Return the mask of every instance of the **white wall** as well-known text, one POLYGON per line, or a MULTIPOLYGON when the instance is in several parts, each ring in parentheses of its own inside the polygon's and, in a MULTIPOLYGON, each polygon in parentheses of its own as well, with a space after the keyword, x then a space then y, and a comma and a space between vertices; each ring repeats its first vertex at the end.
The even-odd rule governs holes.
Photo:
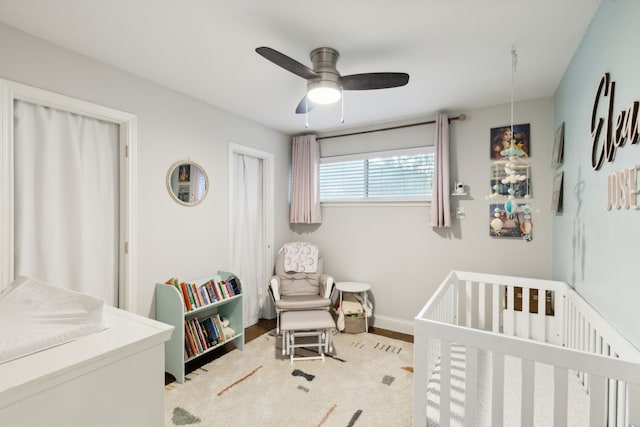
MULTIPOLYGON (((283 134, 75 53, 0 24, 0 77, 135 114, 138 119, 138 248, 132 247, 139 257, 137 313, 153 316, 154 284, 170 277, 193 279, 215 274, 216 269, 228 269, 228 143, 232 142, 257 148, 274 154, 276 175, 275 182, 276 189, 286 189, 289 160, 289 137, 283 134), (198 206, 189 208, 178 205, 168 195, 165 182, 167 170, 176 160, 189 158, 201 164, 209 175, 211 186, 207 198, 198 206)), ((288 211, 286 191, 277 191, 275 203, 275 247, 279 246, 288 239, 289 231, 287 227, 288 211)))
MULTIPOLYGON (((598 311, 634 345, 640 349, 640 330, 638 326, 638 302, 640 298, 640 288, 638 278, 638 249, 640 240, 639 211, 627 209, 607 211, 605 207, 607 195, 606 184, 608 175, 640 164, 640 146, 627 144, 617 150, 614 161, 608 162, 598 171, 592 170, 590 126, 592 108, 600 77, 607 71, 616 85, 613 109, 613 121, 618 112, 625 110, 634 102, 640 101, 640 57, 637 53, 639 36, 640 2, 633 0, 603 0, 555 95, 554 101, 555 125, 565 122, 565 162, 559 170, 564 171, 564 214, 554 217, 553 250, 553 278, 567 281, 598 311)), ((601 100, 597 116, 606 118, 608 97, 601 100)))
MULTIPOLYGON (((489 204, 484 198, 489 191, 489 131, 491 127, 508 125, 509 105, 454 113, 466 113, 467 120, 451 124, 452 156, 452 180, 460 180, 470 186, 470 196, 453 202, 465 207, 466 219, 456 222, 449 232, 435 232, 428 224, 428 207, 323 207, 324 223, 318 227, 288 227, 287 182, 290 154, 290 137, 272 130, 0 24, 0 77, 137 114, 139 127, 138 168, 139 249, 139 263, 137 313, 153 314, 153 283, 174 276, 192 278, 205 276, 228 266, 227 143, 234 142, 274 153, 276 176, 275 249, 287 240, 304 239, 318 244, 324 255, 327 268, 338 280, 357 280, 371 283, 376 304, 376 326, 411 332, 413 318, 450 269, 469 270, 549 278, 551 259, 550 200, 552 175, 549 168, 553 131, 550 98, 516 104, 516 123, 531 123, 534 203, 542 210, 534 215, 534 240, 528 243, 519 240, 493 239, 488 236, 489 204), (180 207, 166 193, 165 176, 168 168, 174 161, 188 157, 203 165, 211 178, 211 189, 204 203, 193 208, 180 207)), ((368 138, 336 139, 321 143, 324 152, 333 144, 334 153, 350 145, 364 144, 376 150, 402 145, 416 145, 433 142, 434 126, 424 126, 397 131, 371 134, 368 138)))
MULTIPOLYGON (((323 223, 318 226, 292 226, 292 239, 309 241, 318 244, 325 260, 325 269, 339 281, 361 281, 370 283, 375 304, 375 326, 411 333, 413 318, 451 269, 526 276, 549 279, 551 275, 551 215, 550 211, 552 178, 550 163, 553 135, 551 97, 515 104, 515 122, 531 124, 532 203, 540 211, 533 214, 533 241, 525 242, 520 239, 496 239, 489 236, 489 202, 484 197, 489 194, 490 150, 490 128, 510 124, 510 105, 458 112, 468 115, 466 121, 454 121, 451 125, 451 180, 464 182, 471 189, 468 197, 452 198, 452 207, 458 204, 466 210, 466 219, 454 221, 454 227, 447 232, 434 231, 429 225, 429 208, 422 206, 323 206, 323 223)), ((368 147, 373 151, 397 146, 414 146, 433 143, 435 127, 429 125, 399 130, 321 141, 322 155, 343 153, 368 147)))

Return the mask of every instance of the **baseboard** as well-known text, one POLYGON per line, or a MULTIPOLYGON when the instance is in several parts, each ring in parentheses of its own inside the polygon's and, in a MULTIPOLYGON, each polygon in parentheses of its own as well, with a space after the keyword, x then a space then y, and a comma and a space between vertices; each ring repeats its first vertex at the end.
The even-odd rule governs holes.
POLYGON ((406 334, 413 335, 414 331, 414 325, 412 321, 385 316, 377 315, 374 314, 374 321, 372 326, 397 332, 406 334))

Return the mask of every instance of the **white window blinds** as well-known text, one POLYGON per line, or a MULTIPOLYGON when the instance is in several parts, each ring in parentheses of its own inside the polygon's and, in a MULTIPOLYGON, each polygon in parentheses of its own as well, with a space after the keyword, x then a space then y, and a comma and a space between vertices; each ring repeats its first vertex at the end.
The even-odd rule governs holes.
POLYGON ((321 202, 364 201, 426 201, 431 199, 434 168, 434 152, 433 147, 421 147, 417 148, 321 158, 320 168, 320 198, 321 202))

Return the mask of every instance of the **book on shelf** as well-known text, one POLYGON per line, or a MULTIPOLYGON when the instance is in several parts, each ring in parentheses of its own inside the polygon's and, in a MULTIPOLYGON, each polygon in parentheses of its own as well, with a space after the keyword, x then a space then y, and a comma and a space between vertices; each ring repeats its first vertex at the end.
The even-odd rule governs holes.
POLYGON ((192 285, 194 296, 196 299, 199 307, 202 306, 206 305, 206 302, 205 302, 199 289, 197 284, 193 283, 192 285))
POLYGON ((218 338, 218 334, 216 330, 216 328, 211 317, 207 317, 202 323, 205 328, 207 332, 207 337, 212 347, 219 343, 218 338))
POLYGON ((224 342, 226 339, 224 332, 224 328, 220 317, 217 313, 214 317, 213 315, 212 318, 219 334, 220 339, 221 337, 221 342, 224 342))
POLYGON ((210 346, 208 341, 209 341, 206 335, 206 331, 201 323, 198 319, 194 319, 194 323, 198 331, 201 344, 203 348, 203 350, 207 350, 210 346))
POLYGON ((183 299, 185 305, 185 309, 188 311, 192 310, 192 308, 188 292, 186 283, 185 282, 181 282, 180 284, 180 288, 182 293, 183 299))
POLYGON ((220 300, 224 299, 224 298, 222 294, 220 288, 218 284, 215 280, 211 280, 211 286, 214 293, 216 297, 216 300, 220 301, 220 300))
POLYGON ((230 275, 227 279, 223 279, 218 276, 209 280, 201 285, 194 283, 182 282, 175 278, 168 279, 165 284, 175 286, 182 296, 185 311, 190 311, 232 297, 241 293, 241 286, 239 278, 234 275, 230 275))
POLYGON ((231 275, 227 280, 227 281, 231 286, 233 289, 235 294, 237 295, 241 293, 241 286, 240 281, 238 277, 234 275, 231 275))
POLYGON ((210 280, 203 285, 202 285, 206 292, 211 303, 217 302, 219 299, 216 295, 216 294, 213 288, 213 284, 215 283, 213 279, 210 279, 210 280))
POLYGON ((201 320, 197 318, 190 319, 185 321, 185 342, 186 358, 190 358, 198 355, 212 347, 225 342, 229 337, 225 336, 223 323, 218 313, 214 315, 201 320))
POLYGON ((192 291, 192 293, 196 302, 196 307, 200 307, 200 306, 204 305, 200 299, 200 296, 197 290, 197 285, 193 283, 190 284, 192 291))
POLYGON ((187 321, 184 322, 185 332, 185 345, 186 353, 188 357, 192 357, 196 355, 197 353, 197 349, 192 337, 190 329, 188 325, 187 321))
POLYGON ((206 290, 205 285, 207 284, 200 285, 199 292, 202 298, 204 305, 212 304, 210 303, 212 302, 210 299, 206 290))
POLYGON ((205 327, 209 332, 209 338, 215 345, 224 342, 224 338, 221 332, 216 325, 216 323, 213 316, 205 319, 203 323, 205 327))
POLYGON ((184 288, 185 304, 186 302, 189 310, 194 309, 192 301, 191 294, 188 283, 182 281, 181 286, 184 286, 184 288))
POLYGON ((187 324, 192 341, 194 344, 195 349, 195 353, 196 355, 202 352, 203 350, 193 326, 193 323, 190 319, 187 323, 187 324))
POLYGON ((221 292, 224 298, 229 298, 230 296, 228 292, 228 290, 226 286, 226 282, 223 280, 222 279, 219 283, 219 287, 220 285, 221 292))

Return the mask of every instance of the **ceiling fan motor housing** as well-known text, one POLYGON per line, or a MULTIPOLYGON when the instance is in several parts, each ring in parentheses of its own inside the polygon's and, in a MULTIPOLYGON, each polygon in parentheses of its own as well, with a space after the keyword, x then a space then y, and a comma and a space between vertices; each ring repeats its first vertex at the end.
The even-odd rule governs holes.
POLYGON ((340 76, 336 68, 336 64, 339 57, 339 54, 337 50, 327 47, 321 47, 313 50, 310 55, 311 60, 313 64, 313 70, 321 77, 308 80, 307 90, 309 91, 318 86, 331 87, 341 91, 340 76))

